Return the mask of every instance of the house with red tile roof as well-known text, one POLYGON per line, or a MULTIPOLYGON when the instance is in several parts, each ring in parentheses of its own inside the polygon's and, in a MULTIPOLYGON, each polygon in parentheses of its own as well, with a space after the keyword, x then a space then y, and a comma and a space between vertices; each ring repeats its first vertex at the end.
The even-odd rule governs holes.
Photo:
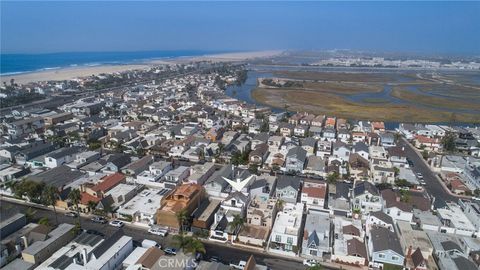
POLYGON ((86 184, 82 187, 82 191, 83 191, 93 196, 100 198, 100 199, 104 197, 105 193, 107 192, 116 186, 121 183, 126 183, 126 176, 121 173, 116 173, 103 177, 98 183, 91 185, 93 184, 86 184))
POLYGON ((327 190, 327 186, 325 182, 321 182, 305 181, 302 188, 301 197, 301 202, 305 204, 308 210, 311 209, 324 209, 325 205, 325 201, 327 190))

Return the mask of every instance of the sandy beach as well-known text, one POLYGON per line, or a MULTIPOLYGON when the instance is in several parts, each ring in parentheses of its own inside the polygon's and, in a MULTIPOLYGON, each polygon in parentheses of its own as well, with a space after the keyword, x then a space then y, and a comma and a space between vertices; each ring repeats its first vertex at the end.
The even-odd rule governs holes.
POLYGON ((255 52, 245 52, 231 53, 208 55, 202 56, 161 59, 149 61, 139 64, 117 65, 82 66, 80 67, 71 67, 52 70, 45 70, 41 71, 10 75, 0 76, 1 82, 9 82, 13 78, 16 83, 23 84, 31 82, 55 80, 66 80, 93 75, 97 75, 103 73, 110 73, 121 72, 129 70, 144 69, 157 65, 179 63, 185 63, 197 61, 243 61, 249 59, 268 57, 280 54, 283 51, 257 51, 255 52))

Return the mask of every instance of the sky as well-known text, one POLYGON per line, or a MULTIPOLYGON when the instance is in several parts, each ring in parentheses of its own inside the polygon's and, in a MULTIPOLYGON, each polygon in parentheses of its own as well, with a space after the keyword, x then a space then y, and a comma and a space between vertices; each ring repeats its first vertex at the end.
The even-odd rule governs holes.
POLYGON ((285 49, 296 50, 348 49, 370 51, 471 54, 480 54, 480 2, 277 2, 79 2, 36 2, 1 1, 1 53, 51 53, 58 52, 180 50, 240 51, 285 49))

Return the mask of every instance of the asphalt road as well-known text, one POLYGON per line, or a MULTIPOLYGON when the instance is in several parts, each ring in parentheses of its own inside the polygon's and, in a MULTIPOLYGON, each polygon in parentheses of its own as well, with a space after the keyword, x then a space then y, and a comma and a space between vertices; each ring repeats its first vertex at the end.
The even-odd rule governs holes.
MULTIPOLYGON (((215 256, 223 260, 224 263, 229 264, 231 261, 237 263, 241 260, 247 260, 252 254, 258 264, 266 265, 272 269, 288 269, 292 270, 297 269, 307 269, 300 262, 290 259, 286 259, 270 255, 260 251, 252 250, 243 250, 224 244, 218 243, 205 242, 206 253, 206 257, 215 256)), ((125 235, 132 237, 135 243, 141 243, 142 240, 147 239, 156 241, 164 247, 172 246, 174 242, 171 235, 164 237, 149 234, 146 229, 130 226, 124 226, 122 229, 125 235)), ((91 230, 95 230, 109 236, 119 229, 106 224, 93 223, 88 217, 81 217, 81 224, 83 229, 91 230)), ((29 206, 0 200, 0 212, 2 215, 7 211, 14 209, 22 213, 26 211, 29 206)), ((32 207, 35 213, 32 221, 38 221, 40 218, 47 217, 51 224, 55 224, 55 216, 53 211, 45 209, 32 207)), ((63 212, 58 212, 57 216, 59 223, 66 223, 75 224, 77 218, 65 216, 63 212)))
POLYGON ((405 151, 408 158, 412 161, 413 165, 414 165, 412 169, 414 173, 422 173, 423 177, 426 184, 424 187, 430 196, 434 197, 435 201, 434 205, 437 207, 441 206, 447 201, 457 202, 458 198, 452 195, 446 191, 435 175, 427 165, 422 161, 422 157, 420 157, 411 145, 402 138, 399 142, 397 146, 405 147, 405 151))

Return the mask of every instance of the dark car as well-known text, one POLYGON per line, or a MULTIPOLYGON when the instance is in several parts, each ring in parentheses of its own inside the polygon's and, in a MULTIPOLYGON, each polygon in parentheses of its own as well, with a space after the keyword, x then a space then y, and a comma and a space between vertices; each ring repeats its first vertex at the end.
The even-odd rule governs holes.
POLYGON ((91 219, 92 222, 104 224, 108 222, 107 221, 104 217, 96 216, 91 219))

